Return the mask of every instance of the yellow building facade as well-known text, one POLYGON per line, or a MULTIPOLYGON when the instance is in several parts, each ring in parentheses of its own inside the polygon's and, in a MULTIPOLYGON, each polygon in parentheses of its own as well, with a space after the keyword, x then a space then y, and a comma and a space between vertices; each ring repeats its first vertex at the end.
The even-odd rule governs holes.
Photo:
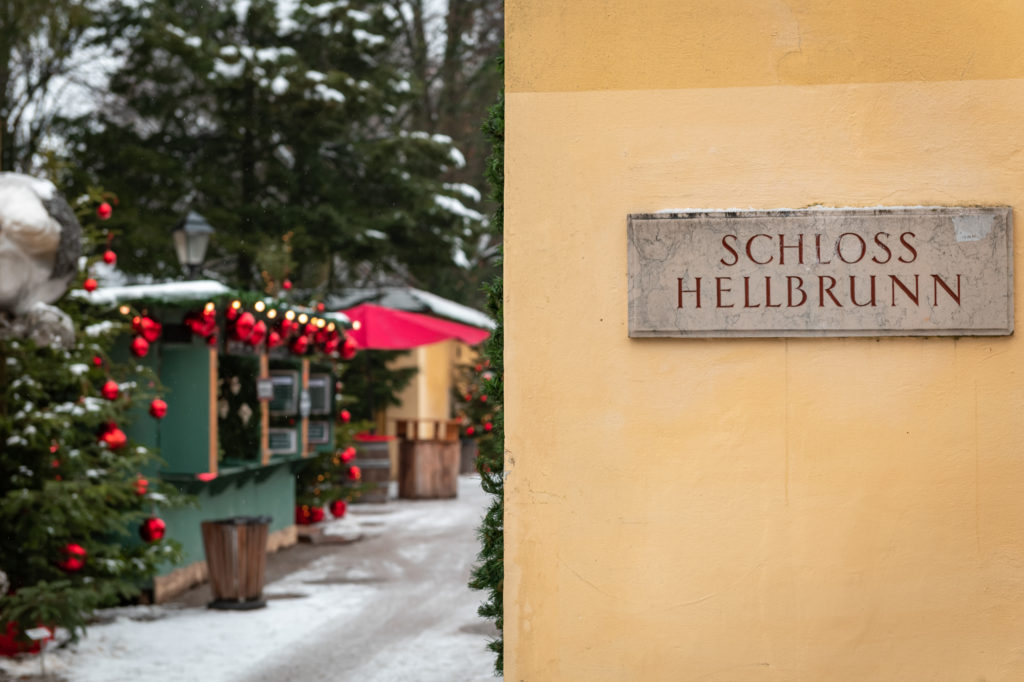
POLYGON ((505 673, 508 680, 808 680, 1024 680, 1024 344, 1017 337, 764 339, 631 339, 627 337, 626 215, 673 209, 1024 205, 1024 2, 946 0, 715 0, 506 1, 506 374, 505 673))

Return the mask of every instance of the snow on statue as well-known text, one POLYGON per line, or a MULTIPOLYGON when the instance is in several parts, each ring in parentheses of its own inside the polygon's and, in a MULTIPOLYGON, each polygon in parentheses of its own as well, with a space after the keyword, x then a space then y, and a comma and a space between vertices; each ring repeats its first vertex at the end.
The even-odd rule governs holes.
POLYGON ((5 172, 0 174, 0 312, 0 336, 28 337, 40 345, 69 345, 73 340, 73 327, 69 318, 60 310, 47 304, 55 302, 66 290, 76 272, 76 263, 82 248, 82 229, 68 203, 60 196, 52 183, 21 174, 5 172))

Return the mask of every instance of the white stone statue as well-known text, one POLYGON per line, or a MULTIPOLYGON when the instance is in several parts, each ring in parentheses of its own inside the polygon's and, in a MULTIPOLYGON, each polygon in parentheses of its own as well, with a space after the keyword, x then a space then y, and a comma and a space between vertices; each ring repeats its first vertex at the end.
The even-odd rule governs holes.
POLYGON ((77 272, 77 260, 81 253, 82 229, 68 203, 61 197, 52 183, 22 174, 0 172, 0 312, 0 336, 18 336, 32 339, 38 343, 68 346, 74 341, 73 325, 65 313, 50 305, 62 296, 77 272))

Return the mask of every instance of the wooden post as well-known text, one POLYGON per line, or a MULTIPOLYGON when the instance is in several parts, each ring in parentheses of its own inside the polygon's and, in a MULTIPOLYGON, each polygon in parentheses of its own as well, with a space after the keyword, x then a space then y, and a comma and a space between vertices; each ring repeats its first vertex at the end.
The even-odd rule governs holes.
MULTIPOLYGON (((269 441, 270 401, 260 401, 261 417, 260 445, 261 459, 261 463, 265 466, 270 463, 271 454, 269 446, 269 441)), ((264 351, 259 354, 259 378, 264 379, 269 377, 269 358, 267 352, 264 351)))
MULTIPOLYGON (((308 415, 301 418, 301 424, 299 449, 303 457, 308 457, 310 453, 308 442, 309 419, 308 415)), ((310 364, 308 358, 302 357, 302 364, 301 391, 308 391, 309 384, 310 364)))
POLYGON ((214 474, 218 472, 219 447, 218 426, 218 353, 216 348, 210 347, 209 352, 209 452, 209 472, 214 474))

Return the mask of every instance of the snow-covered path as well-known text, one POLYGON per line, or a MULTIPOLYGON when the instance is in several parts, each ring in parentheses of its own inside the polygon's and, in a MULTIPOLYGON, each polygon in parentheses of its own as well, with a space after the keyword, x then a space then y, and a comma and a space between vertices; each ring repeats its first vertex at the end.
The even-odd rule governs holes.
MULTIPOLYGON (((363 505, 329 530, 350 532, 357 524, 365 539, 323 555, 309 566, 267 586, 265 594, 271 598, 266 609, 247 612, 223 612, 197 608, 136 607, 127 610, 113 623, 91 627, 87 637, 74 648, 46 654, 46 669, 76 682, 131 680, 229 682, 329 681, 390 682, 490 682, 494 657, 485 647, 494 629, 475 614, 483 595, 465 587, 478 547, 475 532, 487 502, 476 477, 461 478, 458 499, 420 502, 396 501, 380 506, 363 505), (132 619, 151 614, 157 619, 143 622, 132 619)), ((39 672, 38 661, 23 661, 15 664, 0 662, 0 668, 16 674, 39 672)))

